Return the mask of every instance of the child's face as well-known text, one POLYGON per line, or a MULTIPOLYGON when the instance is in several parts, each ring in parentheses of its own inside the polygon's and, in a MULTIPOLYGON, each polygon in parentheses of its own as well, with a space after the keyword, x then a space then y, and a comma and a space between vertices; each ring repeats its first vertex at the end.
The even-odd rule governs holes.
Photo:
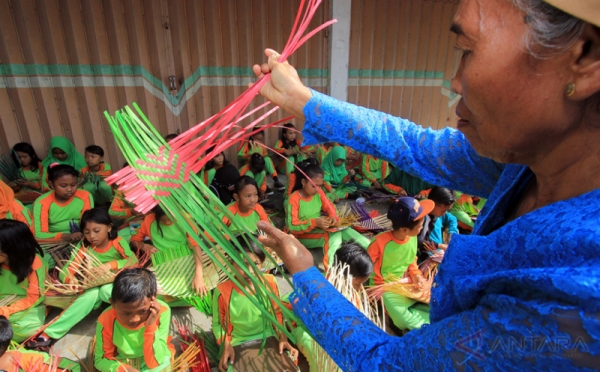
POLYGON ((260 132, 252 136, 253 140, 255 141, 264 142, 264 133, 260 132))
POLYGON ((147 320, 150 314, 151 299, 145 298, 136 302, 124 303, 111 300, 111 304, 115 310, 117 320, 123 325, 129 328, 137 328, 147 320))
POLYGON ((214 165, 218 167, 222 166, 224 162, 224 157, 223 153, 221 153, 217 155, 213 160, 214 165))
POLYGON ((419 220, 418 223, 414 228, 407 231, 407 235, 412 237, 414 236, 418 236, 421 231, 422 231, 424 224, 424 218, 423 218, 419 220))
POLYGON ((367 276, 365 277, 353 277, 352 279, 352 283, 353 287, 356 291, 360 291, 362 289, 363 283, 367 281, 370 278, 367 276))
POLYGON ((85 152, 85 160, 86 164, 90 167, 95 167, 99 165, 100 165, 103 160, 103 157, 99 155, 87 152, 85 152))
POLYGON ((430 214, 431 215, 436 217, 440 217, 447 213, 451 208, 452 208, 453 204, 447 205, 442 204, 438 204, 436 203, 435 207, 430 214))
POLYGON ((312 182, 308 180, 302 180, 303 188, 304 192, 309 196, 312 196, 318 193, 319 187, 320 189, 323 185, 324 181, 323 176, 319 175, 311 178, 312 182))
POLYGON ((68 200, 72 198, 77 189, 78 181, 76 177, 72 175, 64 175, 52 181, 49 181, 49 185, 51 186, 54 191, 56 197, 62 200, 68 200))
POLYGON ((295 140, 297 136, 297 133, 292 129, 290 129, 288 128, 285 133, 284 136, 290 142, 295 140))
POLYGON ((334 164, 337 167, 341 166, 345 163, 343 159, 339 159, 335 161, 334 164))
POLYGON ((31 163, 32 159, 30 155, 24 152, 22 152, 16 151, 17 156, 22 166, 25 167, 29 166, 31 163))
POLYGON ((53 148, 52 151, 53 157, 54 157, 60 161, 64 161, 68 158, 68 154, 59 148, 53 148))
MULTIPOLYGON (((260 260, 255 254, 246 252, 247 253, 247 257, 245 259, 247 263, 246 265, 249 271, 252 272, 252 267, 248 260, 251 260, 257 267, 260 271, 262 262, 260 260)), ((233 264, 234 268, 241 277, 245 279, 249 279, 248 276, 243 270, 237 263, 233 262, 233 264)))
POLYGON ((109 240, 109 234, 112 228, 112 225, 101 224, 91 221, 86 223, 86 225, 83 230, 84 238, 94 247, 104 247, 109 240))
POLYGON ((240 209, 244 212, 246 211, 253 210, 258 202, 259 198, 257 188, 253 185, 246 185, 240 192, 239 194, 234 194, 235 199, 239 204, 240 209))
POLYGON ((166 215, 162 215, 164 216, 161 216, 158 222, 162 225, 164 225, 169 226, 173 224, 173 221, 166 215))
POLYGON ((1 251, 0 252, 0 264, 6 264, 8 261, 8 255, 1 251))

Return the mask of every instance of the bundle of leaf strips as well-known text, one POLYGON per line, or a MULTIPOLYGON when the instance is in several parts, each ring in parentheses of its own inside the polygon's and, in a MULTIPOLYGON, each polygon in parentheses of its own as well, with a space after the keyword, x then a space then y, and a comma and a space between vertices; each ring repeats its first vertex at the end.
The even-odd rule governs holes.
POLYGON ((8 295, 1 299, 0 300, 0 308, 5 307, 7 307, 13 304, 19 300, 20 298, 19 296, 15 295, 8 295))
POLYGON ((0 157, 0 173, 4 177, 8 184, 16 184, 20 180, 26 180, 22 169, 14 163, 12 159, 2 154, 0 157))
POLYGON ((389 292, 393 293, 428 304, 430 303, 431 291, 432 285, 437 271, 438 263, 429 258, 419 265, 419 269, 424 277, 425 281, 423 285, 419 286, 415 283, 413 283, 407 271, 402 278, 397 277, 393 275, 385 279, 390 281, 382 285, 370 287, 367 291, 370 297, 376 299, 380 299, 384 293, 389 292))
POLYGON ((180 345, 181 351, 185 354, 191 347, 199 350, 193 354, 194 358, 188 360, 190 363, 189 372, 210 372, 211 370, 208 353, 205 347, 205 342, 203 337, 199 337, 197 334, 192 332, 189 328, 174 321, 176 327, 180 335, 181 342, 180 345))
POLYGON ((356 212, 351 206, 351 204, 347 203, 336 208, 337 210, 336 212, 340 222, 340 227, 349 227, 359 222, 359 217, 356 212))
POLYGON ((385 215, 381 215, 375 210, 368 212, 363 204, 355 203, 351 204, 351 208, 358 217, 358 221, 354 224, 354 228, 359 231, 365 231, 382 232, 392 230, 392 222, 385 215))
MULTIPOLYGON (((266 329, 269 321, 294 342, 295 337, 283 326, 278 323, 271 300, 275 302, 286 318, 297 320, 294 314, 283 306, 279 298, 272 292, 258 269, 247 256, 236 240, 225 239, 228 229, 221 219, 222 214, 234 221, 233 216, 202 182, 197 175, 207 162, 226 149, 242 142, 258 132, 291 119, 290 117, 257 128, 257 125, 277 110, 277 106, 269 109, 261 116, 243 128, 236 125, 251 115, 270 106, 270 102, 261 105, 247 113, 243 114, 264 84, 270 79, 270 74, 266 74, 222 111, 175 138, 167 144, 134 102, 135 111, 127 107, 116 112, 113 118, 105 112, 118 145, 130 165, 105 180, 109 183, 117 183, 129 201, 135 204, 138 211, 146 213, 158 203, 173 218, 176 224, 192 237, 217 267, 224 271, 254 305, 262 311, 266 329), (254 293, 249 293, 241 283, 234 267, 227 257, 237 264, 248 275, 254 286, 254 293), (213 238, 215 242, 199 238, 189 222, 199 226, 213 238), (216 147, 206 156, 199 156, 212 146, 216 147), (220 246, 224 253, 213 249, 216 245, 220 246)), ((309 38, 336 20, 329 21, 305 35, 304 34, 322 0, 302 0, 290 37, 278 60, 282 63, 309 38)), ((231 222, 240 231, 245 231, 244 226, 231 222)))

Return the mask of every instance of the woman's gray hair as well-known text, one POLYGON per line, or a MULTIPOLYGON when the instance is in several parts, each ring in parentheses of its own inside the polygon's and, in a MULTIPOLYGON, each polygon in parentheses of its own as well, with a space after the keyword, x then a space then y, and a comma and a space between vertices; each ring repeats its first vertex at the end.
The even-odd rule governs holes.
POLYGON ((585 22, 562 11, 550 5, 543 0, 512 0, 513 4, 526 14, 526 21, 529 25, 530 31, 526 37, 525 45, 529 53, 535 57, 541 59, 550 55, 563 52, 572 46, 582 34, 585 24, 585 22))

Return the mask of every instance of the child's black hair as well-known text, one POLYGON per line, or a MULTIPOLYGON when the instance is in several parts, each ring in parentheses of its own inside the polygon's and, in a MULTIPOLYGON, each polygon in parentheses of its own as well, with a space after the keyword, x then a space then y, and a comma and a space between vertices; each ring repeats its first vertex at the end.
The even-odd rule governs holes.
MULTIPOLYGON (((97 207, 92 209, 85 211, 82 216, 80 222, 80 231, 83 232, 88 222, 92 222, 108 226, 112 226, 112 221, 108 213, 108 211, 104 208, 97 207)), ((117 233, 116 229, 112 229, 109 234, 109 239, 112 240, 116 237, 117 233)), ((84 238, 83 242, 85 246, 89 246, 91 244, 84 238)))
POLYGON ((0 358, 4 355, 8 348, 10 344, 13 337, 13 331, 10 323, 5 316, 0 316, 0 358))
POLYGON ((129 268, 121 271, 114 279, 111 298, 114 303, 118 302, 123 303, 133 303, 148 298, 156 297, 157 293, 157 282, 154 274, 149 270, 142 268, 129 268))
POLYGON ((260 173, 264 171, 265 167, 265 161, 263 157, 259 154, 257 153, 252 154, 252 155, 249 160, 249 166, 253 173, 260 173))
POLYGON ((155 216, 155 220, 157 225, 157 227, 162 237, 164 237, 160 222, 161 217, 167 215, 163 208, 159 205, 156 205, 152 210, 155 216))
POLYGON ((255 186, 258 192, 259 188, 256 182, 252 177, 246 176, 242 176, 238 178, 234 184, 234 190, 233 192, 239 196, 241 192, 246 186, 250 185, 255 186))
POLYGON ((173 139, 177 138, 180 135, 176 133, 169 133, 171 134, 167 134, 164 139, 168 142, 172 140, 173 139))
POLYGON ((292 192, 294 192, 302 188, 303 188, 302 181, 307 179, 307 176, 312 179, 313 177, 320 176, 324 177, 324 172, 321 167, 317 164, 313 164, 306 162, 297 166, 302 172, 295 170, 296 178, 295 183, 292 192))
MULTIPOLYGON (((214 158, 212 159, 206 163, 205 168, 207 170, 214 168, 214 158)), ((229 162, 226 157, 224 152, 221 152, 221 155, 222 153, 224 159, 223 162, 223 166, 229 164, 229 162)), ((207 155, 212 152, 215 148, 217 146, 212 146, 204 153, 207 155)))
MULTIPOLYGON (((250 141, 252 141, 254 140, 254 136, 259 135, 257 134, 262 134, 264 140, 264 129, 261 129, 261 130, 255 133, 247 139, 250 141)), ((252 142, 249 142, 249 146, 251 147, 253 146, 252 142)), ((255 128, 258 129, 260 128, 255 128)))
POLYGON ((101 146, 95 145, 91 145, 85 148, 85 152, 103 157, 104 157, 104 151, 101 146))
POLYGON ((281 130, 280 135, 280 139, 282 142, 282 147, 285 149, 293 148, 297 145, 297 141, 289 142, 287 139, 285 135, 287 134, 288 128, 295 129, 294 125, 290 123, 286 123, 281 130))
MULTIPOLYGON (((250 234, 238 234, 235 238, 245 252, 254 254, 260 261, 261 263, 265 261, 266 257, 265 253, 261 250, 256 241, 252 240, 250 234)), ((255 238, 258 237, 255 235, 251 235, 255 238)))
MULTIPOLYGON (((43 256, 43 251, 35 239, 29 227, 24 223, 19 221, 6 219, 0 219, 0 251, 6 255, 10 266, 10 270, 17 278, 17 283, 21 283, 33 271, 32 267, 36 254, 43 256)), ((3 271, 0 266, 0 273, 3 271)))
POLYGON ((52 165, 48 167, 48 180, 52 182, 63 176, 68 175, 74 176, 75 178, 79 178, 79 171, 73 167, 69 165, 62 164, 58 164, 53 166, 52 165))
POLYGON ((16 166, 20 168, 21 164, 16 152, 22 152, 28 154, 31 158, 31 171, 35 172, 39 172, 39 165, 41 162, 35 151, 35 150, 31 144, 25 142, 21 142, 14 145, 11 153, 11 157, 16 166))
POLYGON ((457 200, 453 191, 447 188, 436 186, 434 186, 431 190, 429 194, 428 199, 434 201, 436 205, 442 204, 447 206, 452 205, 457 200))
POLYGON ((367 251, 359 245, 353 240, 351 240, 346 243, 343 243, 341 247, 334 253, 335 261, 342 264, 348 264, 350 273, 354 278, 362 278, 369 277, 373 272, 374 268, 373 263, 367 251))

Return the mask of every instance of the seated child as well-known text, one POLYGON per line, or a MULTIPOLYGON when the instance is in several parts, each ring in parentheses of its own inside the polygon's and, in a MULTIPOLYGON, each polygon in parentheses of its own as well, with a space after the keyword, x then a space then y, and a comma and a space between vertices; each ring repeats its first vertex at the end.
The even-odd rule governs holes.
POLYGON ((316 150, 315 155, 317 161, 319 165, 322 165, 325 158, 334 146, 337 146, 337 144, 333 142, 327 142, 323 144, 321 144, 316 146, 316 150))
POLYGON ((80 371, 80 366, 76 363, 67 359, 60 358, 58 363, 50 359, 50 355, 34 351, 18 350, 7 350, 13 337, 13 331, 10 322, 4 316, 0 316, 0 371, 5 372, 21 372, 46 371, 65 372, 67 371, 76 372, 80 371), (54 365, 58 368, 53 369, 54 365))
MULTIPOLYGON (((224 153, 221 152, 208 162, 203 168, 200 173, 200 177, 206 186, 210 186, 215 176, 217 170, 230 163, 226 158, 224 153)), ((208 149, 205 154, 209 154, 213 151, 215 147, 213 146, 208 149)))
POLYGON ((0 307, 0 315, 7 317, 12 324, 14 332, 14 340, 19 343, 34 335, 39 328, 43 326, 46 315, 46 308, 42 303, 44 297, 47 268, 41 248, 35 240, 28 226, 20 221, 1 219, 0 224, 0 300, 5 300, 12 295, 17 297, 10 304, 0 307))
POLYGON ((414 176, 413 176, 397 167, 392 167, 390 174, 383 180, 383 189, 387 192, 401 196, 413 196, 418 199, 424 199, 426 192, 424 191, 433 187, 434 185, 426 182, 414 176))
POLYGON ((422 261, 429 257, 427 251, 423 245, 432 243, 438 249, 446 250, 448 245, 444 240, 444 230, 448 235, 449 242, 453 235, 459 233, 457 219, 452 214, 447 213, 453 206, 456 200, 454 193, 450 189, 436 186, 429 191, 428 199, 435 203, 435 207, 425 219, 424 227, 418 237, 420 254, 419 255, 419 260, 422 261))
MULTIPOLYGON (((63 268, 60 274, 60 279, 65 283, 73 282, 76 274, 76 269, 84 263, 85 259, 84 254, 93 256, 103 265, 96 270, 101 273, 109 271, 116 271, 138 264, 137 258, 132 252, 127 242, 113 234, 113 228, 111 220, 106 210, 101 208, 95 208, 85 212, 81 219, 80 228, 85 238, 72 253, 71 259, 63 268)), ((92 311, 100 306, 102 302, 109 302, 113 285, 106 284, 100 287, 92 288, 86 290, 78 296, 74 303, 69 306, 39 337, 57 339, 61 338, 74 326, 92 311)))
POLYGON ((297 131, 292 123, 286 123, 281 130, 280 137, 273 149, 284 157, 283 161, 280 163, 279 167, 284 170, 285 175, 288 176, 294 171, 294 165, 304 160, 308 157, 308 147, 302 147, 300 140, 297 139, 297 131))
POLYGON ((48 169, 51 164, 57 163, 63 165, 69 165, 75 169, 80 170, 86 166, 85 158, 78 152, 75 147, 67 138, 60 136, 56 136, 51 138, 49 145, 49 151, 47 156, 43 159, 42 164, 43 167, 46 172, 46 178, 43 179, 43 186, 44 190, 50 189, 47 183, 48 177, 48 169))
POLYGON ((236 180, 240 178, 240 174, 237 168, 231 164, 227 164, 216 170, 212 183, 210 184, 210 188, 213 192, 225 206, 233 202, 234 200, 233 196, 234 184, 236 180))
POLYGON ((48 182, 52 190, 42 195, 35 201, 33 210, 35 234, 36 239, 41 239, 70 242, 77 242, 81 240, 83 236, 82 232, 72 231, 73 227, 79 225, 80 218, 84 212, 94 207, 94 200, 89 192, 77 188, 79 172, 71 166, 67 165, 52 165, 48 172, 48 182))
POLYGON ((324 174, 324 181, 328 188, 332 188, 333 192, 337 198, 342 199, 350 197, 355 198, 359 196, 356 193, 357 187, 349 184, 354 178, 356 174, 354 170, 347 171, 345 166, 346 158, 346 150, 340 146, 336 146, 328 153, 323 162, 322 167, 324 174))
POLYGON ((91 193, 95 201, 96 205, 104 205, 111 202, 113 198, 113 191, 112 187, 108 185, 104 179, 112 175, 112 171, 111 166, 103 161, 104 151, 100 146, 92 145, 85 148, 85 159, 87 166, 80 170, 80 180, 81 188, 91 193))
POLYGON ((38 157, 32 145, 25 142, 14 144, 11 154, 12 159, 16 166, 22 170, 25 179, 17 182, 21 189, 20 191, 29 192, 38 192, 47 191, 42 189, 42 184, 45 177, 44 172, 44 168, 41 161, 38 157))
MULTIPOLYGON (((413 282, 420 285, 424 279, 416 264, 417 248, 417 237, 423 226, 425 217, 434 209, 435 205, 431 200, 418 201, 411 197, 401 197, 394 204, 390 206, 387 217, 392 221, 393 231, 384 232, 376 236, 369 247, 368 252, 374 264, 374 271, 371 282, 375 285, 380 285, 402 278, 407 271, 413 282)), ((429 306, 425 304, 398 294, 389 291, 383 294, 383 302, 386 310, 395 325, 402 330, 412 330, 429 323, 429 306)))
POLYGON ((275 189, 282 190, 286 187, 279 181, 277 172, 274 165, 273 161, 269 156, 266 147, 262 145, 264 142, 264 132, 260 131, 249 137, 248 141, 242 143, 239 148, 238 155, 239 164, 244 164, 249 161, 253 154, 258 154, 264 158, 266 172, 273 178, 275 189))
POLYGON ((389 169, 388 162, 370 155, 362 155, 362 161, 360 169, 361 174, 368 183, 373 185, 377 189, 383 189, 384 179, 389 175, 389 169))
POLYGON ((254 179, 259 187, 259 195, 260 199, 265 199, 267 195, 271 195, 274 193, 268 189, 266 179, 265 162, 262 156, 258 154, 253 154, 250 158, 247 164, 245 165, 239 170, 240 176, 248 176, 254 179))
POLYGON ((33 223, 31 213, 24 205, 14 198, 14 192, 7 184, 0 180, 0 219, 8 219, 20 221, 28 225, 33 233, 33 223))
MULTIPOLYGON (((233 195, 235 202, 228 205, 228 209, 233 215, 234 221, 238 224, 244 226, 244 232, 237 229, 232 227, 229 229, 232 234, 247 233, 257 234, 257 223, 260 221, 270 222, 268 217, 263 207, 258 202, 258 189, 256 181, 248 176, 242 176, 234 183, 234 188, 233 195)), ((231 226, 231 222, 227 216, 223 216, 223 221, 227 226, 231 226)))
POLYGON ((478 215, 486 201, 485 199, 470 196, 470 195, 461 193, 456 190, 456 201, 450 210, 449 213, 456 217, 459 228, 469 233, 472 232, 475 222, 474 220, 478 215))
MULTIPOLYGON (((114 197, 109 209, 109 215, 115 226, 119 231, 119 236, 123 237, 128 241, 130 240, 131 236, 129 229, 129 223, 133 220, 143 218, 143 215, 135 210, 135 205, 128 201, 127 201, 123 192, 117 189, 114 197)), ((125 162, 123 168, 127 167, 129 163, 125 162)))
POLYGON ((110 300, 111 306, 100 315, 96 328, 96 343, 94 355, 94 367, 101 372, 123 371, 124 372, 136 370, 140 372, 170 370, 175 351, 169 335, 171 309, 163 302, 156 299, 157 291, 157 283, 154 274, 148 270, 139 268, 122 270, 116 277, 114 282, 110 300))
MULTIPOLYGON (((235 284, 231 279, 218 285, 214 292, 213 299, 213 306, 212 329, 215 336, 223 351, 220 358, 219 371, 233 371, 242 370, 236 365, 237 359, 233 347, 254 340, 261 340, 265 338, 276 337, 278 332, 269 323, 265 329, 265 320, 261 310, 257 308, 235 284)), ((265 259, 265 255, 258 245, 247 236, 238 236, 237 241, 247 254, 241 256, 245 261, 250 260, 259 268, 265 259)), ((254 286, 247 273, 232 260, 238 279, 247 291, 252 294, 255 290, 254 286)), ((278 352, 289 351, 294 359, 299 352, 289 344, 286 337, 283 333, 278 336, 279 343, 278 352)), ((279 290, 275 278, 271 275, 265 273, 264 278, 274 293, 279 297, 279 290)), ((280 324, 284 324, 280 309, 277 310, 277 318, 280 324)), ((249 262, 247 269, 252 272, 249 262)), ((278 309, 274 302, 273 306, 278 309)))
POLYGON ((131 238, 131 243, 138 251, 151 255, 159 251, 164 251, 180 247, 190 247, 194 252, 194 256, 196 264, 195 276, 191 284, 194 289, 202 295, 206 294, 208 290, 204 282, 202 265, 200 259, 202 255, 201 249, 197 244, 192 237, 182 230, 163 209, 159 204, 153 208, 153 212, 146 215, 139 229, 131 238), (145 243, 147 237, 151 242, 151 244, 145 243))
POLYGON ((321 188, 324 176, 323 170, 318 165, 311 165, 305 168, 306 177, 301 173, 297 175, 294 191, 287 201, 286 208, 286 225, 289 231, 308 248, 322 248, 324 253, 323 264, 326 270, 333 257, 344 241, 354 240, 365 249, 369 246, 369 240, 352 228, 347 228, 340 231, 334 228, 340 223, 335 208, 325 195, 321 188), (328 216, 322 218, 322 211, 328 216))

